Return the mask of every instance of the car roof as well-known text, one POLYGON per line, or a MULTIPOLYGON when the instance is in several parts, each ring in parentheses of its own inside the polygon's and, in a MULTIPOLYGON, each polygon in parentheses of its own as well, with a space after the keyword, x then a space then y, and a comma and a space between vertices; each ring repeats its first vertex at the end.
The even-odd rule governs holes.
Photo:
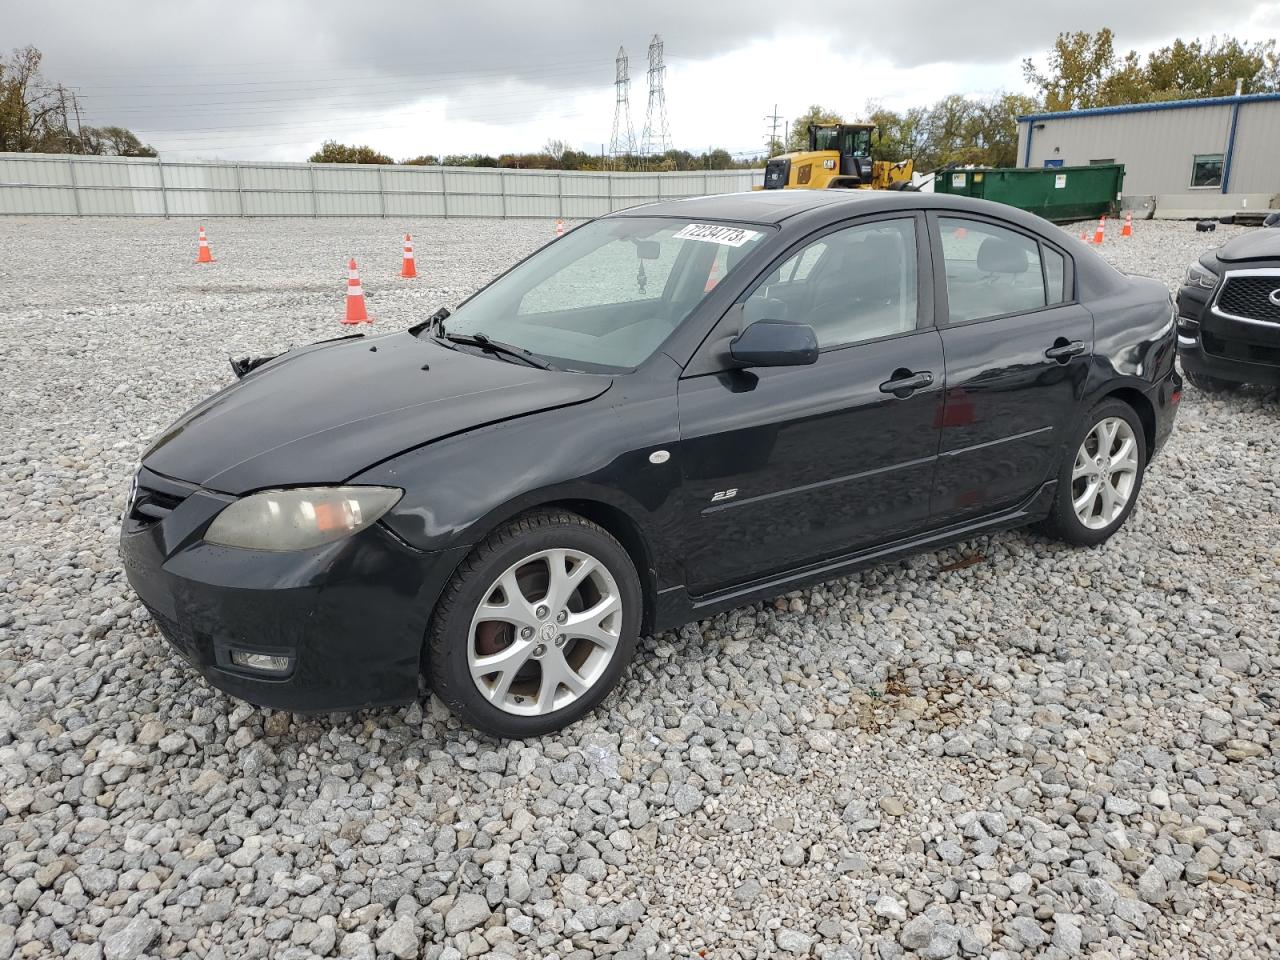
POLYGON ((861 190, 756 190, 743 192, 658 201, 628 208, 611 215, 616 216, 652 216, 682 218, 734 220, 763 224, 777 224, 790 217, 816 208, 838 204, 865 204, 878 199, 875 194, 884 192, 861 190))
POLYGON ((1007 205, 981 199, 928 192, 845 189, 794 190, 762 190, 657 201, 628 208, 609 215, 615 217, 667 217, 680 219, 737 221, 762 225, 778 225, 797 217, 809 223, 891 211, 932 209, 941 212, 976 213, 1010 221, 1044 234, 1052 230, 1052 224, 1040 217, 1007 205))

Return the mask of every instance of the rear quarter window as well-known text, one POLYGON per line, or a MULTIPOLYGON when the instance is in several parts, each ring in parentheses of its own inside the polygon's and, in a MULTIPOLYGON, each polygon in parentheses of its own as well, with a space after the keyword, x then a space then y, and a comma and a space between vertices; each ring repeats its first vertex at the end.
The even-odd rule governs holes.
POLYGON ((1042 246, 1047 298, 1048 304, 1054 304, 1068 302, 1071 298, 1065 287, 1065 257, 1049 247, 1042 246))

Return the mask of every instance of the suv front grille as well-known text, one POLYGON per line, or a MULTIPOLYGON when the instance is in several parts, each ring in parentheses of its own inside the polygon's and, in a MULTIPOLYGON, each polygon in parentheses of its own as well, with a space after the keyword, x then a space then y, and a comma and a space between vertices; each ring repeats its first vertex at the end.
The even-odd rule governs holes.
POLYGON ((1216 307, 1219 312, 1227 315, 1271 322, 1280 323, 1280 306, 1272 298, 1273 293, 1280 300, 1280 273, 1267 275, 1228 276, 1217 299, 1216 307))

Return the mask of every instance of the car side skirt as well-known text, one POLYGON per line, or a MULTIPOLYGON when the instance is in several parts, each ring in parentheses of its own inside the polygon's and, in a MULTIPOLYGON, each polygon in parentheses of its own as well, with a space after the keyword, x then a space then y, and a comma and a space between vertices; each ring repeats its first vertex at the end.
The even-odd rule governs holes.
POLYGON ((653 632, 666 630, 759 600, 775 597, 789 591, 827 581, 863 568, 942 547, 977 536, 1023 526, 1048 516, 1058 484, 1055 479, 1046 482, 1024 503, 1012 509, 974 521, 926 532, 920 536, 883 545, 867 550, 796 569, 768 579, 735 586, 713 594, 691 598, 684 586, 669 588, 658 593, 653 632))

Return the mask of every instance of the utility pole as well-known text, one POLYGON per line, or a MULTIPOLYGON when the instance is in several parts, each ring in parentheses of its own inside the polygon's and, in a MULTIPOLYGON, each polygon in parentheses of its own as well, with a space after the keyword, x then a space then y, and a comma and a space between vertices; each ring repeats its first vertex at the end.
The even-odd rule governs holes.
POLYGON ((768 135, 766 152, 768 156, 773 154, 774 144, 779 142, 777 136, 777 128, 781 118, 778 113, 778 108, 775 102, 772 114, 765 116, 765 120, 771 122, 768 135))

